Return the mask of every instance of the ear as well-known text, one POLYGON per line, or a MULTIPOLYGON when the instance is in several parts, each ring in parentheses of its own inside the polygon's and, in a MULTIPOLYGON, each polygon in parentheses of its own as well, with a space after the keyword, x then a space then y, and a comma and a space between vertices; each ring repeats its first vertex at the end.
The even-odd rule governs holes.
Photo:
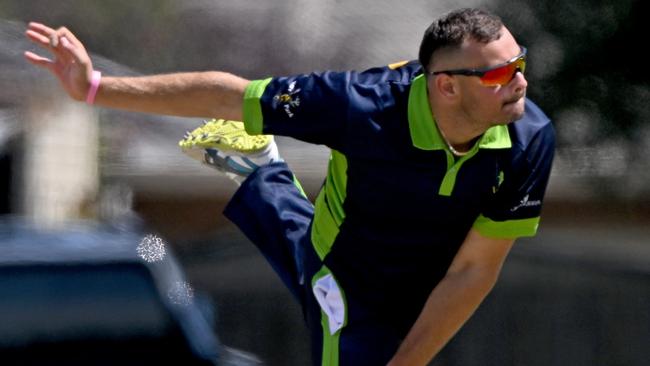
POLYGON ((446 98, 457 98, 459 91, 459 87, 457 83, 456 79, 449 75, 443 74, 437 74, 434 81, 434 86, 437 90, 438 94, 446 98))

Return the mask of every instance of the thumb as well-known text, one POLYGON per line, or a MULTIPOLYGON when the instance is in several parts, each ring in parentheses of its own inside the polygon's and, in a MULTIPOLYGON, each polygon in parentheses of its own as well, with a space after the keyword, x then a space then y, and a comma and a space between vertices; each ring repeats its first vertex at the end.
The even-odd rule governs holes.
POLYGON ((25 51, 24 54, 25 59, 31 63, 35 65, 46 69, 50 71, 50 72, 54 72, 54 65, 53 61, 45 57, 40 56, 34 53, 29 51, 25 51))

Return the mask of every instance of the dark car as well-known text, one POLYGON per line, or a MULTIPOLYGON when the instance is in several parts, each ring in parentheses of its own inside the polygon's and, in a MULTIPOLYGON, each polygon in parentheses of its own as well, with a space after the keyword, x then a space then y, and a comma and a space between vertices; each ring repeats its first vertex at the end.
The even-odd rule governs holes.
POLYGON ((141 231, 89 223, 76 223, 61 229, 46 229, 15 218, 0 219, 0 365, 147 365, 152 364, 205 365, 262 365, 258 359, 248 354, 223 346, 213 330, 213 309, 210 301, 205 297, 195 293, 172 254, 161 239, 141 231))

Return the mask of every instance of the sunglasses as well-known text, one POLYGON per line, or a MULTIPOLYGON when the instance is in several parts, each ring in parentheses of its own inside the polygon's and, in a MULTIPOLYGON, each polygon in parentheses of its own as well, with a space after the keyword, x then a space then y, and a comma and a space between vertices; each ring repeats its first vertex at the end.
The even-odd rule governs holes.
POLYGON ((486 68, 476 69, 459 69, 439 71, 432 72, 428 72, 429 75, 435 75, 442 74, 453 75, 478 76, 483 86, 489 86, 506 85, 512 80, 517 72, 524 73, 526 65, 526 59, 527 49, 520 45, 521 53, 505 63, 486 68))

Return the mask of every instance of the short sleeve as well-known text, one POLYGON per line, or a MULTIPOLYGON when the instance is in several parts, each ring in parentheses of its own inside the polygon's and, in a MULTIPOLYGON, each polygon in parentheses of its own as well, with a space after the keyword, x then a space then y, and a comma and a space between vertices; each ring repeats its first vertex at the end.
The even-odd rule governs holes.
POLYGON ((555 146, 555 135, 552 125, 549 121, 544 127, 538 130, 526 145, 525 149, 511 152, 514 156, 504 165, 499 173, 498 189, 493 198, 473 224, 473 228, 486 237, 499 238, 515 238, 536 235, 539 222, 546 189, 550 175, 555 146))
POLYGON ((408 63, 401 67, 379 67, 366 70, 362 72, 352 71, 340 72, 330 71, 293 76, 272 78, 250 82, 245 92, 243 115, 247 131, 252 134, 268 134, 288 136, 310 143, 323 144, 340 151, 343 147, 345 136, 351 120, 356 122, 381 110, 384 99, 389 98, 389 88, 385 86, 390 82, 408 79, 417 68, 416 63, 408 63))
POLYGON ((281 77, 251 82, 247 88, 245 94, 243 115, 247 131, 252 134, 268 134, 288 136, 307 142, 337 147, 341 144, 342 135, 348 122, 349 109, 349 100, 353 95, 353 82, 355 78, 354 72, 326 72, 288 77, 281 77))

